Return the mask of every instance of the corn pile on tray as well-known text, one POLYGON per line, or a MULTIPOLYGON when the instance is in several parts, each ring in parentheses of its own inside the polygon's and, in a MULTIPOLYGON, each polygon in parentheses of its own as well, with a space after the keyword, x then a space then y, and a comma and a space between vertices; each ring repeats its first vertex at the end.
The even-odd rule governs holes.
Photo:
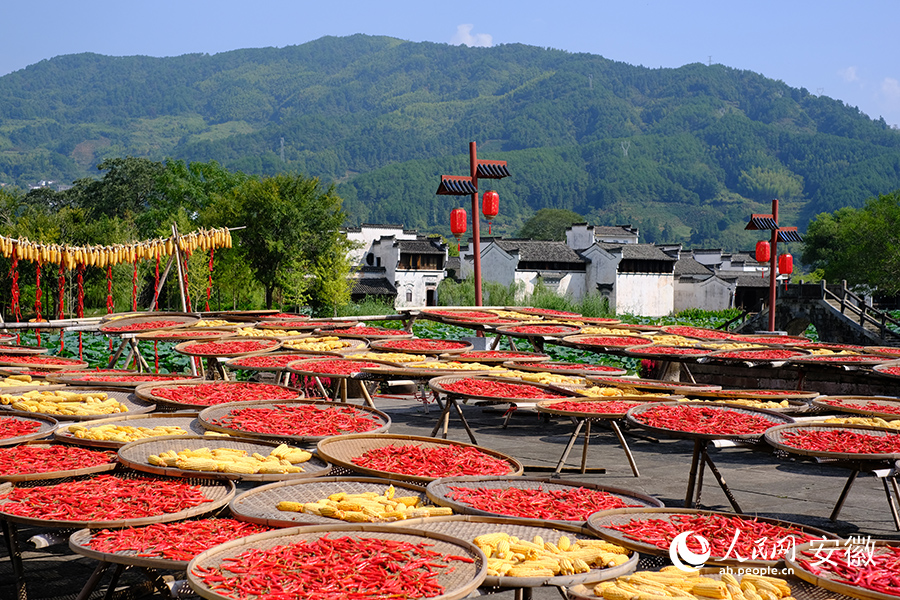
POLYGON ((85 423, 70 423, 62 425, 53 432, 56 439, 73 444, 104 448, 118 448, 133 441, 164 435, 202 435, 206 432, 197 419, 198 412, 187 412, 185 413, 155 413, 135 415, 125 415, 95 420, 85 423))
POLYGON ((42 388, 18 395, 4 394, 0 395, 0 407, 21 413, 30 413, 46 415, 59 420, 89 420, 107 417, 118 414, 138 414, 150 412, 155 408, 154 404, 145 402, 137 398, 134 394, 123 391, 73 388, 49 390, 42 388))
POLYGON ((135 470, 169 476, 228 479, 238 479, 252 481, 277 481, 287 479, 311 478, 327 475, 331 466, 310 452, 276 443, 218 436, 165 436, 136 441, 122 446, 118 452, 120 462, 135 470), (294 458, 293 468, 281 462, 282 456, 289 464, 294 458), (257 466, 253 473, 245 466, 249 464, 257 466), (261 471, 258 463, 267 463, 261 471))

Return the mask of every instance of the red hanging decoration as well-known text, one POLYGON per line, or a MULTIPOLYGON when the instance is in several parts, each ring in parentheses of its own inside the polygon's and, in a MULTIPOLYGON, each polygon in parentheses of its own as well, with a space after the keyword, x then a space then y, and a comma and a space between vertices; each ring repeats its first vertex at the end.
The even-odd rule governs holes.
MULTIPOLYGON (((62 262, 59 266, 58 275, 58 319, 63 320, 64 318, 65 282, 65 271, 62 262)), ((59 338, 60 344, 60 354, 64 349, 64 331, 61 329, 59 338)))
POLYGON ((138 280, 138 261, 135 256, 133 264, 132 289, 132 311, 137 311, 137 294, 138 288, 137 284, 138 280))
MULTIPOLYGON (((40 278, 41 278, 41 270, 42 262, 39 257, 36 263, 36 289, 35 302, 34 306, 36 315, 35 322, 39 322, 42 320, 41 313, 42 306, 41 301, 42 294, 40 278)), ((37 346, 40 347, 42 342, 40 327, 36 331, 37 346)))
POLYGON ((483 194, 482 201, 482 212, 489 225, 489 234, 491 234, 491 222, 499 213, 499 194, 493 190, 488 190, 483 194))
POLYGON ((459 242, 461 237, 467 230, 467 214, 464 208, 456 208, 451 211, 450 217, 452 234, 456 237, 458 244, 458 252, 460 248, 459 242))
MULTIPOLYGON (((76 315, 79 318, 83 318, 84 314, 84 289, 83 282, 84 268, 85 268, 83 263, 79 263, 77 266, 76 276, 77 286, 77 292, 76 296, 77 300, 76 315)), ((79 343, 79 360, 83 360, 83 342, 82 338, 83 332, 79 331, 78 333, 79 343)))
POLYGON ((771 255, 771 248, 769 242, 764 240, 756 242, 755 258, 758 263, 766 263, 770 261, 771 255))
POLYGON ((160 255, 158 249, 157 249, 155 257, 155 269, 154 292, 154 300, 152 310, 158 310, 159 304, 159 297, 160 275, 159 271, 160 261, 160 255))
POLYGON ((208 283, 206 291, 205 311, 208 312, 210 311, 210 306, 211 290, 213 282, 212 276, 214 267, 214 248, 210 248, 208 270, 208 283))
MULTIPOLYGON (((778 256, 778 270, 780 274, 791 276, 793 270, 793 259, 791 254, 786 253, 778 256)), ((787 290, 787 286, 791 277, 787 277, 785 280, 785 290, 787 290)))

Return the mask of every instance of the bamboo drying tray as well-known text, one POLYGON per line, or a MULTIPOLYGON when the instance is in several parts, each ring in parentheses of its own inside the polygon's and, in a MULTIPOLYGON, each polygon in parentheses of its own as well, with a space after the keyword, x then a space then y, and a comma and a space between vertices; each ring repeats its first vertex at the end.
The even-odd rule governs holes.
MULTIPOLYGON (((113 415, 136 414, 142 414, 152 412, 155 408, 154 404, 141 399, 131 392, 114 389, 94 388, 66 388, 65 391, 82 394, 95 393, 103 393, 126 407, 128 412, 112 413, 113 415)), ((106 413, 79 415, 71 415, 37 412, 22 412, 15 409, 10 405, 0 405, 0 409, 16 414, 49 416, 58 421, 86 421, 109 418, 112 414, 106 413)))
MULTIPOLYGON (((198 410, 215 404, 190 403, 171 400, 158 396, 153 393, 155 389, 188 386, 207 385, 226 386, 246 385, 246 382, 194 380, 178 383, 149 383, 140 385, 135 389, 135 393, 139 398, 156 403, 161 406, 178 410, 198 410)), ((293 398, 284 399, 298 399, 302 397, 302 392, 286 386, 275 386, 275 384, 259 384, 260 388, 260 397, 254 400, 266 400, 264 389, 269 389, 273 386, 285 390, 289 390, 295 394, 293 398)))
MULTIPOLYGON (((168 426, 179 427, 186 431, 186 435, 201 435, 206 431, 197 420, 197 412, 190 413, 154 413, 135 415, 127 415, 95 420, 84 426, 91 428, 106 425, 120 425, 124 426, 152 428, 159 426, 168 426)), ((96 440, 76 437, 71 431, 71 424, 64 424, 56 429, 53 433, 56 439, 67 443, 102 448, 110 448, 117 449, 128 443, 109 440, 96 440)))
MULTIPOLYGON (((667 521, 678 515, 702 515, 734 517, 750 521, 754 520, 775 525, 797 529, 806 534, 825 539, 834 539, 839 537, 829 532, 813 527, 783 520, 752 515, 715 511, 681 508, 629 508, 598 512, 590 516, 587 522, 587 528, 604 539, 644 554, 660 556, 668 556, 669 548, 660 548, 648 542, 632 539, 623 532, 608 528, 612 526, 626 524, 635 519, 641 520, 652 519, 667 521)), ((718 556, 711 556, 706 562, 711 565, 741 567, 757 567, 774 566, 781 560, 780 556, 777 560, 748 559, 740 561, 736 558, 726 558, 718 556)), ((771 542, 778 543, 784 540, 778 539, 771 542)))
POLYGON ((381 471, 356 465, 351 460, 369 451, 392 445, 410 445, 430 448, 452 446, 474 448, 492 457, 501 459, 509 464, 511 476, 518 476, 524 471, 524 467, 517 459, 499 452, 471 444, 429 437, 388 434, 352 434, 326 438, 317 444, 318 452, 323 460, 352 472, 386 479, 412 482, 423 486, 439 477, 420 476, 396 472, 381 471))
MULTIPOLYGON (((210 500, 197 506, 172 513, 162 513, 146 517, 126 519, 98 521, 70 520, 52 520, 14 515, 4 512, 3 507, 10 500, 0 499, 0 515, 7 520, 27 525, 48 528, 76 529, 81 528, 117 528, 175 521, 213 512, 225 506, 235 494, 234 483, 228 480, 212 480, 190 479, 187 483, 199 486, 204 496, 210 500)), ((149 476, 133 472, 124 471, 112 473, 116 477, 135 479, 147 479, 162 487, 170 484, 175 479, 149 476)), ((10 483, 0 484, 0 495, 4 495, 17 487, 36 487, 33 482, 23 482, 16 484, 10 483)), ((67 479, 50 487, 59 486, 62 493, 67 483, 89 477, 67 479)))
POLYGON ((282 346, 282 340, 275 337, 268 337, 230 336, 217 338, 207 341, 203 340, 187 341, 176 344, 175 351, 190 356, 205 358, 230 358, 270 352, 277 350, 282 346), (237 342, 258 342, 257 348, 241 351, 228 351, 224 345, 237 342), (222 352, 199 352, 195 350, 200 344, 223 345, 222 352))
POLYGON ((844 413, 856 414, 883 418, 887 420, 900 419, 900 398, 881 396, 820 396, 812 401, 813 405, 819 408, 844 413), (868 405, 870 408, 863 408, 859 405, 868 405), (896 409, 891 411, 886 409, 896 409))
POLYGON ((811 430, 826 431, 853 432, 879 437, 900 435, 900 431, 884 428, 862 425, 840 424, 834 424, 819 422, 807 422, 782 425, 765 431, 765 441, 775 448, 791 454, 822 458, 856 461, 878 460, 889 461, 900 459, 900 452, 875 454, 871 453, 833 452, 800 448, 788 445, 784 441, 784 434, 791 431, 811 430))
POLYGON ((665 391, 682 394, 717 391, 722 388, 717 385, 712 385, 650 379, 623 377, 588 374, 585 378, 593 384, 609 387, 631 388, 660 391, 665 391))
MULTIPOLYGON (((864 600, 896 600, 897 595, 892 595, 841 582, 836 577, 825 574, 816 575, 801 565, 796 556, 792 558, 788 557, 785 561, 788 567, 792 568, 795 576, 822 589, 852 597, 864 600)), ((829 555, 829 551, 843 547, 854 548, 864 557, 869 550, 856 543, 852 543, 848 540, 829 540, 812 542, 795 547, 797 554, 807 550, 815 552, 821 547, 823 555, 818 559, 826 559, 829 555)), ((895 540, 870 540, 875 552, 880 548, 891 546, 896 547, 899 543, 895 540)))
POLYGON ((0 413, 0 422, 7 420, 15 420, 29 422, 35 422, 39 425, 36 430, 30 433, 13 437, 4 438, 0 438, 0 446, 14 445, 46 437, 54 433, 58 426, 58 421, 48 416, 42 416, 33 414, 15 413, 0 413))
POLYGON ((233 358, 227 361, 224 366, 231 369, 236 369, 254 371, 282 372, 287 368, 287 364, 296 360, 302 360, 307 359, 311 356, 307 353, 283 351, 233 358), (257 358, 280 359, 285 356, 284 364, 280 366, 254 366, 249 362, 257 358))
POLYGON ((28 346, 10 345, 2 344, 0 347, 0 354, 39 355, 49 353, 49 348, 44 347, 28 346))
POLYGON ((554 404, 562 402, 595 403, 629 403, 629 408, 650 402, 659 402, 659 398, 655 399, 644 396, 631 396, 587 397, 582 396, 577 398, 548 400, 543 400, 537 403, 535 407, 538 412, 556 416, 571 417, 585 419, 617 419, 624 418, 627 410, 603 412, 565 410, 554 408, 554 404))
MULTIPOLYGON (((501 532, 530 542, 537 535, 549 542, 554 542, 564 535, 572 540, 585 539, 596 539, 596 535, 584 528, 571 525, 530 522, 516 519, 467 515, 412 520, 404 524, 405 527, 447 534, 470 542, 479 535, 501 532)), ((622 565, 604 568, 592 568, 590 572, 571 575, 542 576, 534 577, 486 576, 483 587, 528 588, 546 586, 566 587, 586 583, 595 583, 627 574, 635 570, 640 556, 633 551, 628 561, 622 565)))
POLYGON ((537 363, 544 363, 552 359, 549 355, 538 352, 512 351, 501 350, 485 351, 472 351, 454 354, 441 354, 439 358, 445 360, 451 360, 457 362, 476 362, 484 364, 499 364, 511 361, 515 361, 528 364, 537 363), (476 356, 479 354, 488 354, 488 356, 476 356))
POLYGON ((188 381, 199 380, 195 375, 161 374, 166 379, 156 379, 160 374, 134 372, 117 374, 122 376, 123 380, 97 380, 97 376, 114 378, 118 375, 114 373, 94 373, 86 370, 83 374, 78 372, 68 372, 50 375, 46 379, 50 381, 69 386, 98 386, 116 388, 129 388, 133 389, 145 383, 156 383, 160 384, 171 381, 188 381))
MULTIPOLYGON (((755 442, 763 438, 764 432, 756 433, 734 434, 725 432, 717 433, 703 433, 686 430, 678 430, 652 426, 640 421, 637 417, 643 412, 659 406, 691 406, 691 402, 658 402, 638 406, 629 410, 626 416, 628 423, 667 437, 700 440, 728 439, 755 442)), ((706 409, 735 412, 765 419, 771 422, 772 427, 794 423, 794 419, 784 414, 762 409, 754 409, 714 403, 693 403, 694 407, 699 405, 706 409)))
POLYGON ((466 342, 414 338, 411 340, 373 340, 369 345, 373 350, 403 352, 413 354, 435 355, 446 354, 455 354, 469 351, 473 349, 473 344, 466 342), (419 341, 424 342, 420 348, 398 346, 391 344, 394 342, 416 342, 419 341), (429 348, 431 341, 435 346, 445 343, 447 344, 444 348, 435 347, 429 348))
POLYGON ((25 369, 37 369, 49 371, 87 369, 88 363, 84 361, 62 357, 45 355, 23 355, 23 358, 33 358, 37 362, 19 362, 12 360, 8 360, 9 356, 4 359, 4 356, 0 355, 0 367, 17 367, 25 369), (40 361, 41 357, 50 360, 65 362, 45 363, 40 361))
POLYGON ((551 361, 536 363, 520 363, 516 360, 511 360, 503 363, 503 366, 512 369, 524 371, 539 372, 547 372, 567 375, 578 376, 599 375, 604 374, 612 376, 619 375, 626 375, 628 370, 602 365, 597 365, 583 364, 581 368, 564 368, 564 366, 580 364, 562 361, 551 361), (604 367, 598 370, 597 367, 604 367))
POLYGON ((574 397, 578 395, 573 391, 562 387, 510 378, 494 377, 455 375, 432 378, 428 384, 433 391, 450 396, 468 399, 502 403, 533 402, 546 399, 527 396, 492 396, 471 394, 450 390, 446 386, 465 379, 473 379, 484 381, 506 383, 519 386, 523 389, 529 387, 534 388, 558 395, 556 399, 561 400, 567 397, 574 397))
MULTIPOLYGON (((111 461, 87 467, 72 469, 53 471, 36 472, 13 474, 0 474, 0 481, 13 482, 11 483, 19 482, 60 479, 111 471, 115 469, 117 465, 115 458, 113 456, 111 461)), ((38 444, 28 444, 28 446, 49 448, 53 444, 47 443, 42 443, 38 444)))
POLYGON ((638 504, 642 507, 663 507, 663 503, 657 499, 642 493, 624 489, 596 484, 558 479, 522 477, 488 476, 464 476, 462 477, 446 477, 430 482, 426 488, 427 497, 438 505, 450 507, 457 513, 480 516, 514 518, 522 522, 535 523, 550 523, 562 525, 584 525, 585 521, 570 521, 520 517, 499 513, 494 513, 476 508, 462 502, 450 499, 451 487, 498 489, 517 488, 525 490, 536 490, 563 491, 581 488, 608 493, 628 503, 638 504))
POLYGON ((319 408, 332 408, 336 410, 357 412, 361 416, 373 418, 373 428, 365 433, 386 433, 391 426, 391 419, 387 414, 379 410, 363 405, 325 401, 301 400, 287 400, 285 401, 251 401, 220 404, 206 408, 199 413, 198 420, 201 427, 213 431, 220 432, 239 437, 277 441, 299 444, 315 443, 334 434, 317 436, 298 433, 294 434, 266 433, 234 428, 215 423, 215 421, 229 415, 232 411, 244 409, 261 408, 268 408, 275 409, 279 406, 310 405, 319 408))
MULTIPOLYGON (((421 487, 406 483, 377 478, 349 477, 340 477, 327 477, 298 481, 286 481, 259 486, 238 495, 230 502, 230 510, 237 519, 263 525, 275 527, 289 527, 303 525, 313 525, 342 524, 341 520, 309 513, 282 511, 276 508, 280 501, 291 501, 304 503, 315 502, 336 493, 343 492, 351 494, 371 492, 383 494, 389 486, 394 486, 397 496, 418 496, 423 504, 428 504, 428 499, 421 487)), ((403 526, 408 521, 397 521, 392 524, 403 526)))
POLYGON ((196 450, 203 448, 215 449, 224 448, 247 451, 248 456, 257 453, 266 456, 280 444, 258 440, 250 440, 230 437, 210 436, 183 436, 179 435, 155 437, 131 442, 118 449, 119 462, 135 470, 165 476, 204 479, 223 479, 260 482, 305 479, 328 475, 331 466, 313 454, 311 460, 297 465, 305 470, 299 473, 271 474, 245 474, 190 470, 152 465, 147 461, 150 455, 167 451, 196 450))
POLYGON ((140 326, 148 323, 157 322, 177 322, 177 324, 162 325, 152 329, 158 331, 174 329, 191 326, 199 321, 199 317, 190 315, 167 315, 164 313, 150 316, 145 316, 125 317, 105 322, 103 322, 99 328, 99 332, 109 335, 118 335, 135 334, 147 331, 147 329, 138 327, 130 330, 112 330, 116 328, 134 326, 140 326))
POLYGON ((474 560, 472 564, 459 562, 454 564, 455 569, 437 569, 438 581, 445 588, 446 592, 433 598, 437 600, 455 600, 464 598, 477 589, 486 576, 485 555, 472 544, 451 536, 419 530, 379 525, 346 525, 338 527, 328 526, 298 527, 278 530, 246 537, 217 546, 200 554, 190 562, 187 572, 189 583, 196 593, 205 598, 213 600, 224 600, 228 598, 211 590, 200 581, 195 573, 197 567, 211 568, 219 566, 225 559, 234 557, 248 550, 264 550, 293 543, 314 541, 326 536, 335 537, 351 536, 360 539, 370 538, 408 542, 416 544, 425 543, 430 545, 429 549, 447 555, 466 556, 474 560))

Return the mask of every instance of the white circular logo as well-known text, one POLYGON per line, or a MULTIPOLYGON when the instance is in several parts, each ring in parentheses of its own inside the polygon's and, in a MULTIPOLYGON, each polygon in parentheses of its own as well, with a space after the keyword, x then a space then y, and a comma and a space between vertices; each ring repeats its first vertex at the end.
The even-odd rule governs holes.
POLYGON ((692 571, 697 569, 703 565, 709 558, 711 554, 709 542, 705 537, 696 534, 692 531, 687 531, 681 533, 674 538, 670 546, 669 553, 672 563, 679 569, 685 571, 692 571), (701 548, 701 553, 698 554, 691 551, 687 546, 687 537, 693 534, 701 548))

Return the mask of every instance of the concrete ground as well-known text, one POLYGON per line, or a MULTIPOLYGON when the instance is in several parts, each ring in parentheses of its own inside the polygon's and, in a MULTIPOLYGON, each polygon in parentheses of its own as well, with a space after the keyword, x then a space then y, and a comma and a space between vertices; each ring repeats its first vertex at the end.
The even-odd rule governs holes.
MULTIPOLYGON (((861 475, 854 485, 836 522, 828 519, 850 472, 846 468, 804 460, 798 460, 744 447, 712 448, 709 453, 745 513, 778 518, 817 527, 845 536, 860 535, 883 539, 900 539, 890 513, 881 481, 870 475, 861 475)), ((625 435, 641 474, 635 478, 620 445, 610 430, 593 427, 587 459, 588 473, 564 472, 564 478, 634 490, 659 498, 668 507, 682 507, 685 499, 693 442, 684 440, 654 440, 638 431, 625 435)), ((550 476, 575 426, 570 420, 558 417, 546 422, 535 412, 520 409, 513 414, 506 429, 502 427, 503 415, 497 408, 466 405, 462 408, 481 446, 512 455, 527 465, 527 476, 550 476)), ((21 526, 18 536, 22 546, 29 598, 36 600, 75 599, 97 564, 95 560, 73 555, 65 543, 37 550, 26 540, 43 530, 21 526)), ((376 397, 377 406, 392 416, 391 434, 429 435, 440 412, 433 403, 427 409, 409 397, 376 397)), ((121 579, 116 598, 143 598, 152 596, 145 575, 127 570, 121 579)), ((707 470, 702 492, 701 507, 716 510, 732 510, 726 497, 707 470)), ((9 557, 4 543, 0 556, 0 600, 16 598, 9 557)), ((457 418, 451 418, 448 438, 458 441, 469 441, 457 418)), ((569 467, 579 468, 581 457, 581 438, 569 457, 569 467)), ((535 599, 560 598, 556 588, 534 590, 535 599)), ((512 590, 494 596, 500 599, 514 598, 512 590)), ((102 597, 107 579, 91 598, 102 597)), ((180 578, 178 573, 164 574, 180 578)))

